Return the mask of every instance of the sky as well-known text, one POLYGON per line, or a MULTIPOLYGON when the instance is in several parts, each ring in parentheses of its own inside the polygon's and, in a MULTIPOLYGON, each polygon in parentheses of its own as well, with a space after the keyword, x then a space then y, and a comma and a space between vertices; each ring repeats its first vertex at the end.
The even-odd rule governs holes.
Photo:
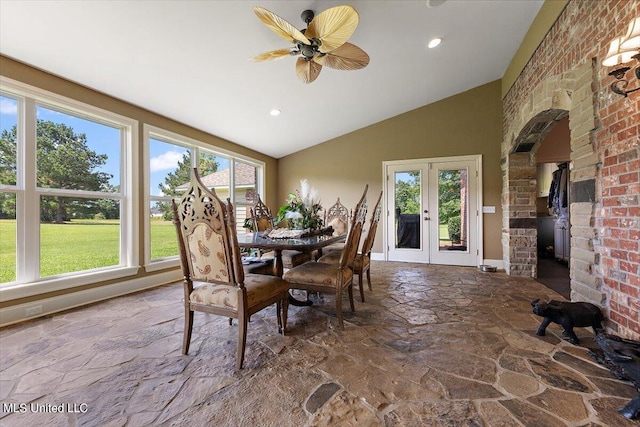
MULTIPOLYGON (((111 185, 115 186, 120 184, 120 142, 118 129, 96 122, 39 106, 37 110, 38 119, 52 121, 56 123, 63 123, 71 127, 76 134, 85 134, 88 148, 96 153, 108 155, 106 163, 93 172, 105 172, 113 176, 110 181, 111 185)), ((149 148, 150 158, 149 168, 150 176, 150 190, 152 195, 158 196, 162 195, 158 185, 163 183, 167 174, 176 170, 178 163, 182 158, 184 153, 188 151, 186 148, 154 139, 151 139, 149 148)), ((9 130, 17 124, 17 101, 4 96, 0 96, 0 131, 9 130)), ((221 170, 229 166, 227 158, 218 157, 221 170)))

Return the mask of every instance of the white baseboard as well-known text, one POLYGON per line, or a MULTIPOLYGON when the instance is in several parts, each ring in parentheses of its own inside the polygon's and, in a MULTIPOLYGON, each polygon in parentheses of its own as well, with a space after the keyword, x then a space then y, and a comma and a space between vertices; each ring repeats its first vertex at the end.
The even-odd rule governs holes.
POLYGON ((181 281, 183 277, 180 268, 170 271, 116 283, 95 288, 43 299, 0 309, 0 327, 39 317, 119 296, 159 286, 164 284, 181 281))
MULTIPOLYGON (((502 259, 498 260, 490 259, 485 259, 482 264, 494 266, 499 270, 503 270, 504 268, 504 264, 502 259)), ((383 261, 385 260, 384 253, 372 253, 371 255, 371 259, 377 261, 383 261)))
POLYGON ((371 256, 371 260, 382 261, 384 261, 385 260, 384 255, 384 253, 373 253, 372 251, 371 256))

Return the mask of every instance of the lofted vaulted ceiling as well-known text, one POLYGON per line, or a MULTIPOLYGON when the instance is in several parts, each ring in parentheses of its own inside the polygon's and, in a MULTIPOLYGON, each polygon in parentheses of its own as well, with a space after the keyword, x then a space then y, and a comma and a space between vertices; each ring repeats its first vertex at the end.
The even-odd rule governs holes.
POLYGON ((0 5, 0 53, 4 55, 276 158, 281 157, 494 80, 501 78, 542 4, 542 0, 290 1, 2 1, 0 5), (300 28, 306 27, 299 15, 307 8, 319 13, 328 7, 350 4, 359 12, 360 22, 350 41, 370 54, 370 64, 362 70, 344 71, 325 68, 315 82, 305 85, 296 78, 293 56, 261 64, 248 59, 263 52, 288 46, 286 42, 262 24, 251 9, 258 4, 300 28), (433 37, 441 37, 444 41, 434 50, 425 46, 433 37), (277 118, 269 114, 272 109, 282 110, 277 118))

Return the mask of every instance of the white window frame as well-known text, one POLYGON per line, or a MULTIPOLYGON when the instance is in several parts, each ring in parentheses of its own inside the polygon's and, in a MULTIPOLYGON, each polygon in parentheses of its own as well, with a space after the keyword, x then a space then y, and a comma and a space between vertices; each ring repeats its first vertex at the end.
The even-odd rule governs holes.
POLYGON ((135 275, 139 269, 138 190, 139 186, 138 159, 138 122, 130 118, 6 78, 0 76, 0 91, 4 95, 18 100, 18 133, 17 164, 24 167, 18 168, 15 186, 0 185, 2 191, 16 194, 17 239, 16 262, 16 281, 4 284, 0 288, 0 299, 4 301, 19 298, 135 275), (120 194, 74 190, 37 188, 36 143, 36 113, 37 105, 121 129, 120 194), (121 205, 119 265, 50 276, 39 278, 40 236, 39 202, 41 195, 53 195, 98 198, 108 197, 119 200, 121 205), (35 211, 37 215, 26 215, 35 211))
POLYGON ((144 207, 144 231, 145 235, 144 248, 144 263, 145 271, 150 272, 166 269, 180 267, 179 255, 151 260, 151 236, 150 232, 151 222, 150 206, 152 201, 150 183, 150 140, 155 139, 180 146, 191 151, 191 167, 195 167, 201 152, 227 158, 229 159, 230 179, 229 187, 231 200, 235 205, 235 161, 237 160, 254 166, 261 171, 257 174, 256 190, 264 200, 264 185, 265 163, 259 160, 207 144, 183 135, 172 132, 162 128, 147 124, 143 124, 143 147, 144 165, 143 169, 144 207))

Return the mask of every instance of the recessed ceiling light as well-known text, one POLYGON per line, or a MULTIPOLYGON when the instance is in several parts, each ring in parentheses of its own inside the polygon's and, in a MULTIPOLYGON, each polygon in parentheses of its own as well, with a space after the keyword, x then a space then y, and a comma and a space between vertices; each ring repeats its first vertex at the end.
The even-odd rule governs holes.
POLYGON ((270 111, 270 115, 273 116, 277 116, 282 112, 278 109, 273 109, 270 111))
POLYGON ((442 41, 442 39, 440 38, 433 38, 428 44, 428 48, 434 48, 439 45, 442 41))

